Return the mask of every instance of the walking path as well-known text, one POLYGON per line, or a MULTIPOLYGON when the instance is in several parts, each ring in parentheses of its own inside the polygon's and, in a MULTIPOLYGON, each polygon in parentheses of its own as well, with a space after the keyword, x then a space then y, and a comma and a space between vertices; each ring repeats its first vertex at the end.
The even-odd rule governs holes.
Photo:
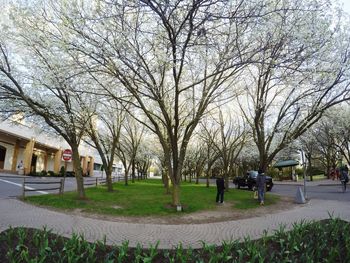
MULTIPOLYGON (((323 179, 321 180, 307 181, 305 182, 306 186, 325 186, 340 185, 340 181, 338 180, 327 179, 323 179)), ((304 183, 303 179, 300 179, 297 181, 298 182, 289 180, 279 181, 274 180, 273 183, 276 185, 294 185, 303 186, 304 184, 304 183)))
POLYGON ((201 245, 200 241, 204 241, 211 244, 216 244, 220 245, 224 240, 239 239, 249 236, 253 239, 258 238, 262 235, 264 230, 268 230, 268 233, 272 233, 279 228, 281 224, 286 225, 287 229, 291 228, 294 223, 303 220, 314 220, 327 219, 331 213, 335 217, 339 217, 350 222, 350 202, 328 201, 315 199, 307 203, 279 213, 241 220, 202 224, 162 225, 117 222, 113 222, 82 217, 74 215, 70 215, 41 208, 24 203, 16 199, 0 199, 0 232, 10 227, 22 226, 36 228, 41 228, 45 226, 57 233, 68 237, 73 233, 80 233, 84 234, 85 238, 90 241, 102 240, 106 236, 107 243, 120 245, 124 240, 129 240, 129 246, 135 247, 138 242, 145 247, 149 247, 159 241, 159 248, 172 248, 181 243, 185 247, 199 248, 201 245))
MULTIPOLYGON (((185 247, 190 246, 194 248, 202 247, 201 241, 219 245, 226 240, 237 239, 241 239, 248 236, 253 239, 261 236, 266 229, 270 234, 279 228, 281 224, 285 225, 287 229, 291 228, 294 223, 304 220, 317 220, 329 218, 330 215, 350 221, 350 203, 337 201, 312 199, 309 203, 297 206, 285 211, 274 214, 266 215, 260 217, 222 222, 202 224, 164 225, 117 222, 113 222, 83 217, 76 215, 71 215, 40 208, 20 201, 16 199, 6 198, 0 200, 0 232, 10 227, 22 226, 36 228, 42 228, 45 226, 57 233, 68 237, 75 233, 79 233, 84 234, 85 238, 90 241, 103 240, 105 235, 108 243, 120 245, 124 241, 128 240, 130 246, 135 246, 139 243, 145 247, 149 247, 159 241, 159 248, 173 248, 181 243, 185 247)), ((323 185, 338 185, 340 181, 326 180, 319 180, 321 181, 306 182, 306 186, 323 185)), ((288 181, 274 181, 275 184, 302 185, 305 182, 299 180, 298 182, 288 181)))

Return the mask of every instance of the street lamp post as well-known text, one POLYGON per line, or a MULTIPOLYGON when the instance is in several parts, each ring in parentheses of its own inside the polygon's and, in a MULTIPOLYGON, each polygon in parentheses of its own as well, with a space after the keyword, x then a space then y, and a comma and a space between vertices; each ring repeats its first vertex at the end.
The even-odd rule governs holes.
POLYGON ((300 150, 301 157, 302 163, 304 169, 303 170, 303 180, 304 178, 303 187, 304 196, 305 200, 307 198, 306 195, 306 167, 305 154, 303 150, 300 150))

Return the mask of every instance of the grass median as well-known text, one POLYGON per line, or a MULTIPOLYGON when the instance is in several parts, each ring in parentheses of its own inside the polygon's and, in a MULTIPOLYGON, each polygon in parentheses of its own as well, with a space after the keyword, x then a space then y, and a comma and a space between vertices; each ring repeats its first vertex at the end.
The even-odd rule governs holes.
MULTIPOLYGON (((58 209, 69 210, 73 210, 78 209, 83 212, 98 214, 121 216, 165 216, 177 213, 171 205, 171 195, 166 193, 161 180, 153 179, 142 181, 138 181, 125 186, 123 182, 115 183, 114 186, 115 192, 107 192, 103 185, 86 189, 87 200, 78 200, 75 192, 67 192, 62 195, 53 194, 25 197, 27 201, 34 204, 58 209)), ((211 187, 207 188, 204 184, 198 184, 183 182, 181 186, 181 202, 184 207, 184 213, 190 213, 207 210, 214 210, 217 206, 215 202, 216 192, 216 187, 211 187)), ((251 209, 259 207, 258 201, 253 199, 253 191, 230 189, 225 194, 225 203, 232 204, 232 209, 251 209)), ((280 201, 278 196, 267 193, 265 203, 266 207, 280 201)))

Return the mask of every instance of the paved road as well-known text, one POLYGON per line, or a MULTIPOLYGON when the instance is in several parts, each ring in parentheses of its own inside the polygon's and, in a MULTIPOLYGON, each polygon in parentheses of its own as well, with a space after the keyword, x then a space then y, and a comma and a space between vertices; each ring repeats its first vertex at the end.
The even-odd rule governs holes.
MULTIPOLYGON (((6 174, 0 174, 0 198, 8 198, 17 197, 22 195, 23 183, 24 177, 27 181, 34 182, 58 182, 63 178, 59 177, 36 177, 22 176, 6 174)), ((25 192, 26 196, 30 195, 45 194, 48 192, 51 193, 58 193, 58 190, 49 191, 45 190, 39 190, 41 189, 50 188, 54 188, 59 186, 59 184, 31 184, 27 186, 31 189, 36 189, 37 191, 25 192)), ((64 191, 71 191, 76 190, 76 179, 73 177, 66 177, 64 185, 64 191)), ((93 186, 97 177, 93 177, 91 178, 83 178, 93 184, 85 187, 93 186)), ((124 180, 123 176, 118 178, 115 177, 117 181, 118 180, 124 180)))
MULTIPOLYGON (((306 194, 307 198, 312 199, 330 200, 345 201, 350 202, 350 184, 347 190, 344 194, 343 192, 340 183, 335 185, 328 185, 306 186, 306 194)), ((289 185, 275 185, 273 189, 272 188, 272 192, 277 194, 286 196, 295 197, 299 186, 303 191, 303 186, 289 185)))
MULTIPOLYGON (((23 177, 18 176, 4 175, 0 175, 0 198, 8 198, 17 197, 22 195, 23 183, 23 177)), ((48 192, 56 192, 57 194, 58 190, 51 191, 41 190, 39 189, 50 188, 54 188, 60 186, 57 184, 43 185, 43 184, 31 185, 27 186, 33 189, 37 189, 37 191, 30 192, 26 192, 26 195, 44 194, 48 192)), ((26 181, 50 182, 57 182, 61 180, 61 178, 50 178, 26 177, 26 181)), ((65 185, 65 190, 70 191, 76 189, 76 183, 75 178, 66 178, 65 185)))
MULTIPOLYGON (((307 181, 306 184, 306 195, 308 199, 336 200, 341 201, 350 201, 350 184, 348 184, 348 190, 343 194, 340 181, 326 180, 322 180, 320 181, 311 181, 313 182, 307 181)), ((271 192, 272 193, 285 196, 295 197, 297 191, 300 186, 302 190, 304 190, 303 181, 295 182, 288 181, 282 182, 274 181, 274 186, 271 192)), ((215 185, 215 180, 211 178, 210 183, 211 185, 215 185)), ((236 186, 230 182, 230 188, 234 188, 236 186)), ((248 191, 248 188, 241 188, 242 191, 248 191)), ((206 180, 201 180, 202 184, 206 180)))

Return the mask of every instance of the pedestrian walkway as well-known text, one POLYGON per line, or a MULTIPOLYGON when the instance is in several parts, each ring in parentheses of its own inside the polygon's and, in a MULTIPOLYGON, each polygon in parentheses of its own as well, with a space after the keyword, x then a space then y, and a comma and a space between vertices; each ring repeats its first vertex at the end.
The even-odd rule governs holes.
MULTIPOLYGON (((340 185, 340 181, 339 180, 325 179, 321 179, 323 180, 306 181, 306 186, 325 186, 340 185)), ((292 185, 303 186, 304 184, 304 183, 303 179, 299 179, 298 181, 293 181, 289 180, 279 181, 274 180, 273 183, 276 185, 292 185)))
POLYGON ((85 238, 90 241, 102 240, 106 236, 107 243, 119 245, 124 241, 129 240, 129 246, 134 247, 139 243, 145 247, 149 247, 159 241, 159 248, 173 248, 181 243, 184 247, 201 248, 201 241, 219 245, 226 240, 237 239, 241 239, 248 236, 253 239, 259 238, 266 229, 270 234, 279 229, 280 225, 285 225, 289 230, 295 222, 299 222, 303 220, 316 220, 327 219, 331 215, 350 221, 350 202, 329 201, 315 199, 306 204, 301 205, 279 213, 241 220, 202 224, 162 225, 133 223, 115 222, 94 219, 52 211, 25 203, 15 199, 0 199, 0 232, 10 227, 24 226, 34 228, 43 228, 44 226, 56 233, 69 237, 73 232, 84 234, 85 238))

